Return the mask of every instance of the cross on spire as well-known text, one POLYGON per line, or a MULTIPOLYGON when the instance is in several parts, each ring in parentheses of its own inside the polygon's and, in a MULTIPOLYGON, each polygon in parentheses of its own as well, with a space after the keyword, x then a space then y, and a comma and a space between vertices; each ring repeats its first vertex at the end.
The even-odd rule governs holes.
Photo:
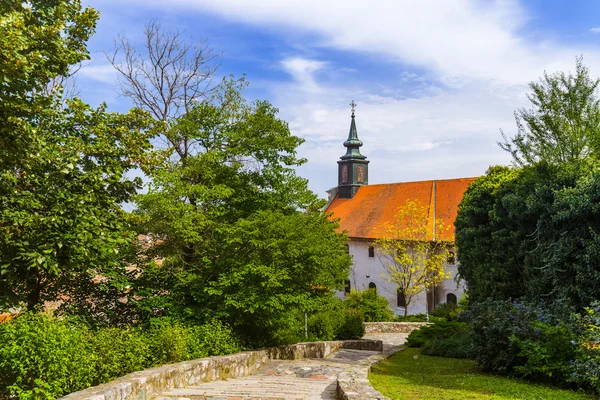
POLYGON ((353 99, 349 105, 351 106, 352 115, 350 116, 355 117, 355 108, 357 105, 353 99))

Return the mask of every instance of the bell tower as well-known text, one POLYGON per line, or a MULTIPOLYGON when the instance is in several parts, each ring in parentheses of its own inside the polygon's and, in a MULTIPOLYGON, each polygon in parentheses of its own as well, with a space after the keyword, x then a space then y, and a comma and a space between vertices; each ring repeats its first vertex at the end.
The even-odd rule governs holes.
POLYGON ((355 117, 355 110, 356 104, 354 100, 350 103, 351 109, 351 123, 348 138, 343 144, 347 149, 346 154, 342 156, 338 162, 338 188, 339 198, 352 198, 358 190, 360 186, 368 184, 368 167, 369 161, 361 154, 359 149, 363 144, 358 138, 355 117))

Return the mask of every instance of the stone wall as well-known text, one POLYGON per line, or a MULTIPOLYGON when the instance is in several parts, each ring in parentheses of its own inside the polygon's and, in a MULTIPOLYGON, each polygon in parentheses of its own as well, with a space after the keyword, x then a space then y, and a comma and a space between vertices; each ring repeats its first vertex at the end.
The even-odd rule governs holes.
POLYGON ((206 358, 161 366, 133 373, 104 384, 73 393, 62 398, 66 400, 148 400, 168 389, 188 386, 203 382, 245 376, 254 372, 269 360, 291 360, 305 358, 323 358, 340 349, 348 349, 378 351, 383 351, 383 343, 379 340, 349 340, 346 341, 311 342, 238 353, 231 355, 206 358))
POLYGON ((365 334, 374 333, 408 333, 423 326, 430 325, 426 322, 365 322, 365 334))

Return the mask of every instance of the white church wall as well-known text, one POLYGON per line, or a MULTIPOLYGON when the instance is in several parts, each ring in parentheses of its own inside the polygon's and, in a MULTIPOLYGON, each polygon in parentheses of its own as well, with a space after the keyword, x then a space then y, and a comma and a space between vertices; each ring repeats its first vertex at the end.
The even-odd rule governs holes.
MULTIPOLYGON (((348 244, 350 254, 353 259, 353 265, 349 276, 351 288, 361 290, 368 289, 370 283, 374 283, 379 294, 383 296, 388 300, 389 308, 397 315, 404 315, 404 307, 397 307, 397 285, 388 281, 386 272, 382 265, 375 248, 374 257, 369 257, 369 248, 373 243, 366 241, 350 240, 348 244)), ((435 300, 436 304, 445 303, 447 294, 452 292, 459 300, 464 293, 464 286, 457 287, 454 277, 456 276, 457 270, 456 265, 448 265, 447 269, 451 273, 452 277, 441 283, 436 289, 436 296, 435 300)), ((423 292, 416 295, 412 300, 408 310, 408 314, 414 314, 425 313, 427 304, 426 299, 426 294, 423 292)), ((340 291, 336 294, 341 298, 344 298, 344 293, 340 291)))

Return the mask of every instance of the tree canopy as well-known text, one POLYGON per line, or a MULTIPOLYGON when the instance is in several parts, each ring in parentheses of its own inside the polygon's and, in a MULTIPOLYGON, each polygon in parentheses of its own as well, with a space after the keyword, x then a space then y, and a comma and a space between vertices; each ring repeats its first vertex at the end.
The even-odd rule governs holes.
POLYGON ((147 269, 136 290, 163 295, 145 297, 143 301, 149 309, 158 310, 167 302, 168 312, 186 318, 201 320, 216 318, 225 319, 248 335, 248 340, 263 344, 273 339, 280 319, 295 309, 311 310, 314 299, 324 295, 331 296, 333 289, 342 287, 351 261, 344 248, 344 237, 335 232, 336 225, 320 212, 321 202, 307 188, 307 181, 297 176, 293 168, 305 161, 296 157, 296 150, 303 140, 290 134, 287 124, 276 117, 277 111, 269 102, 259 101, 250 104, 242 98, 243 81, 226 80, 211 97, 195 105, 190 111, 171 123, 170 136, 189 144, 189 150, 182 158, 177 149, 172 148, 173 155, 150 173, 151 182, 148 193, 137 197, 138 213, 145 221, 144 228, 162 242, 150 249, 151 257, 165 259, 161 266, 147 269), (162 285, 155 285, 153 276, 161 276, 162 285))
POLYGON ((149 148, 147 115, 137 109, 125 114, 108 113, 104 105, 94 109, 76 99, 63 105, 57 92, 48 93, 45 89, 50 80, 60 75, 67 75, 70 66, 89 57, 85 43, 94 30, 98 13, 91 8, 82 9, 79 1, 51 1, 1 2, 0 25, 0 66, 2 97, 0 105, 0 290, 0 308, 6 309, 23 305, 31 309, 47 300, 56 300, 77 274, 94 276, 115 262, 115 255, 121 245, 132 239, 121 203, 129 200, 140 186, 140 179, 128 179, 124 173, 135 167, 149 148))
POLYGON ((559 303, 581 310, 600 294, 600 277, 597 272, 598 258, 598 232, 600 228, 597 205, 600 200, 599 169, 591 159, 581 163, 565 163, 553 165, 542 163, 520 169, 501 167, 490 168, 486 175, 477 179, 468 189, 460 205, 456 225, 456 241, 460 263, 458 268, 461 278, 465 279, 470 301, 477 302, 489 299, 504 300, 521 298, 553 304, 559 303))
POLYGON ((584 159, 589 156, 598 157, 600 147, 600 101, 598 94, 599 79, 592 79, 580 56, 576 61, 576 69, 575 74, 560 72, 553 74, 544 73, 540 81, 530 83, 531 94, 526 95, 533 107, 529 109, 523 108, 514 112, 518 132, 511 139, 502 131, 503 142, 499 142, 500 147, 512 155, 514 163, 519 166, 533 164, 539 161, 544 161, 549 163, 568 162, 584 159))

